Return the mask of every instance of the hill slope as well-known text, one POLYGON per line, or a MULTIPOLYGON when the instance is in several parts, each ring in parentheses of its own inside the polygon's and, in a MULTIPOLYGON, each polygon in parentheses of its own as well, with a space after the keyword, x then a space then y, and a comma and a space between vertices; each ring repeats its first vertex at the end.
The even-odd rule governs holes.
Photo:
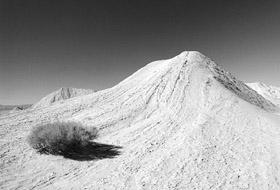
POLYGON ((243 83, 221 68, 208 58, 198 52, 184 52, 171 59, 152 62, 129 77, 114 87, 85 96, 77 97, 41 110, 35 110, 31 113, 13 118, 5 118, 0 121, 2 145, 3 171, 0 177, 4 188, 68 189, 72 188, 77 189, 263 189, 280 189, 280 127, 279 108, 243 83), (52 121, 57 119, 80 121, 89 127, 94 126, 100 129, 99 142, 115 145, 122 146, 122 154, 116 158, 85 162, 74 161, 52 156, 38 155, 26 145, 24 139, 28 133, 27 129, 38 123, 52 121))

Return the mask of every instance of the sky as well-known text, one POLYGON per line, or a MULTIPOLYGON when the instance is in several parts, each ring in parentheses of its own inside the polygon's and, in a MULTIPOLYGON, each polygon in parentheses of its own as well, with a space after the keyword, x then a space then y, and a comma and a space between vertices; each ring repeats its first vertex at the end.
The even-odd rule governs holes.
POLYGON ((0 104, 19 104, 34 103, 49 93, 62 87, 86 88, 100 90, 113 86, 150 62, 157 60, 170 58, 185 50, 196 50, 211 58, 218 64, 241 80, 247 82, 260 81, 272 85, 280 86, 280 1, 237 0, 233 1, 217 0, 205 1, 199 0, 191 1, 187 0, 181 1, 162 1, 102 0, 0 0, 0 104))

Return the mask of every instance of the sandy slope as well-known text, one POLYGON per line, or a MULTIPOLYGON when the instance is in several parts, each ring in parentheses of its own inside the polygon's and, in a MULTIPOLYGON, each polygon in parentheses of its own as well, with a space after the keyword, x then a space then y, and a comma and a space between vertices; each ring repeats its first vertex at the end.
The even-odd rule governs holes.
POLYGON ((22 113, 0 118, 1 158, 0 186, 5 189, 146 189, 269 189, 276 190, 280 189, 280 127, 279 108, 246 85, 236 79, 229 73, 224 71, 208 58, 197 52, 184 52, 172 59, 153 62, 138 71, 114 87, 100 92, 70 99, 62 103, 36 110, 29 110, 22 113), (38 155, 26 144, 25 139, 31 127, 39 123, 57 120, 74 120, 82 122, 88 127, 95 126, 100 129, 100 135, 99 142, 115 145, 122 146, 122 154, 112 159, 105 159, 82 162, 52 156, 38 155))

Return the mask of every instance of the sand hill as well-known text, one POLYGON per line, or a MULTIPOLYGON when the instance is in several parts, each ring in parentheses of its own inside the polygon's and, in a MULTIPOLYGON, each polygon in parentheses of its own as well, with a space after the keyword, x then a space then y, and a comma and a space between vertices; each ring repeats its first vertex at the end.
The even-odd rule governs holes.
POLYGON ((1 163, 0 185, 6 189, 129 189, 156 189, 160 190, 169 189, 245 189, 276 190, 280 189, 280 125, 279 108, 271 102, 218 66, 210 59, 198 52, 184 52, 171 59, 152 62, 135 73, 114 87, 88 95, 69 99, 60 104, 56 104, 15 117, 8 117, 0 119, 1 149, 1 163), (39 123, 51 122, 56 120, 80 121, 88 127, 95 126, 100 130, 99 142, 122 147, 122 154, 111 159, 105 159, 82 162, 53 156, 39 155, 27 145, 25 139, 31 127, 39 123))

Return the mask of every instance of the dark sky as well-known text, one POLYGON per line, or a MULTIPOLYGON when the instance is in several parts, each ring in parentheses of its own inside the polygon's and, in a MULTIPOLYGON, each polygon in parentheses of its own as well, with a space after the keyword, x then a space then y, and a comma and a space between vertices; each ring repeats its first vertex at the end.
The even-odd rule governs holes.
POLYGON ((0 0, 0 104, 11 104, 32 103, 49 93, 61 87, 89 88, 98 90, 110 87, 114 85, 151 61, 172 57, 185 50, 198 50, 209 57, 242 80, 248 82, 260 81, 270 84, 280 86, 280 5, 279 1, 252 1, 248 0, 222 1, 209 0, 205 1, 162 1, 102 0, 64 0, 0 0))

